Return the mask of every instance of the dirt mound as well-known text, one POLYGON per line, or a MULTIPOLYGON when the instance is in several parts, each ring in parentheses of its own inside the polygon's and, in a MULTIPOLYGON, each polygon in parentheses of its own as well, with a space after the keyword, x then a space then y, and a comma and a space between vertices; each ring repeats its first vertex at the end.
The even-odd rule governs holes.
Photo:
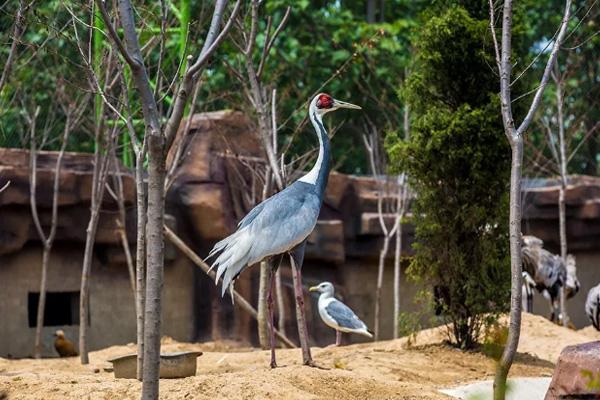
MULTIPOLYGON (((522 327, 518 350, 521 353, 530 354, 540 359, 549 361, 553 363, 557 361, 561 351, 564 347, 569 345, 587 342, 594 340, 600 340, 600 333, 593 330, 593 326, 577 331, 568 329, 553 323, 544 317, 528 313, 522 313, 522 327)), ((447 339, 446 327, 441 326, 420 331, 416 337, 416 344, 418 345, 438 343, 447 339)), ((502 317, 499 322, 504 325, 508 325, 508 317, 502 317)))
POLYGON ((591 340, 600 340, 600 331, 598 331, 592 326, 594 325, 590 325, 577 331, 579 333, 587 337, 591 340))
MULTIPOLYGON (((436 391, 441 388, 484 379, 493 379, 495 362, 481 353, 460 351, 441 343, 446 337, 441 327, 423 331, 418 335, 416 344, 408 349, 406 339, 341 347, 313 348, 313 356, 322 369, 302 366, 300 350, 278 350, 279 368, 272 370, 268 367, 269 352, 240 347, 235 342, 223 342, 194 344, 177 342, 169 338, 163 338, 163 351, 200 350, 205 354, 198 359, 197 376, 176 380, 161 380, 161 399, 208 399, 219 398, 252 399, 332 399, 341 400, 375 398, 402 399, 448 399, 436 391)), ((135 380, 115 379, 112 374, 102 370, 108 358, 135 352, 135 345, 124 346, 115 346, 91 353, 89 366, 80 366, 78 358, 35 360, 0 360, 0 398, 4 395, 10 399, 137 399, 142 385, 135 380)), ((550 376, 557 356, 563 346, 592 340, 589 336, 557 326, 540 317, 525 314, 519 354, 511 372, 511 376, 550 376)))

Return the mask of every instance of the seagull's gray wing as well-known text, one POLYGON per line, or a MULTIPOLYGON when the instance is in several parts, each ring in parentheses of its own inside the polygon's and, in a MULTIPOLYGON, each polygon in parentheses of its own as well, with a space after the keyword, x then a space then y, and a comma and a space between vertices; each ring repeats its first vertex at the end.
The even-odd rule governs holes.
POLYGON ((366 326, 355 314, 350 308, 343 303, 335 299, 325 307, 325 311, 336 321, 339 326, 344 328, 361 330, 362 329, 367 330, 366 326))

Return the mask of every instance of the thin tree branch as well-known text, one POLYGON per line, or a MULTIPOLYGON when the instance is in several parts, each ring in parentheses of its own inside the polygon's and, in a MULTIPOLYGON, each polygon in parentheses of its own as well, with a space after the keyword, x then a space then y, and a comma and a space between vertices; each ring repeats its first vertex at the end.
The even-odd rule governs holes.
POLYGON ((566 33, 568 24, 570 17, 571 0, 566 0, 565 7, 560 29, 544 71, 540 84, 525 118, 517 129, 516 134, 518 135, 522 135, 528 127, 541 101, 542 95, 551 73, 554 64, 566 33))

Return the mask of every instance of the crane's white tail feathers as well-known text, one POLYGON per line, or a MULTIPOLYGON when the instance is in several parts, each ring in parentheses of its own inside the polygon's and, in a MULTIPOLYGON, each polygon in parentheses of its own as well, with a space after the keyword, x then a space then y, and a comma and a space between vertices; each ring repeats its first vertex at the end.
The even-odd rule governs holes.
POLYGON ((216 244, 213 250, 209 253, 209 257, 220 251, 220 253, 211 266, 211 270, 216 267, 217 269, 215 280, 216 284, 222 276, 222 297, 228 288, 230 288, 233 302, 233 281, 247 266, 250 256, 249 254, 252 246, 251 237, 247 229, 242 229, 229 236, 216 244))
POLYGON ((237 231, 231 235, 218 242, 217 242, 204 261, 208 260, 220 252, 229 244, 236 239, 243 230, 241 231, 237 231))

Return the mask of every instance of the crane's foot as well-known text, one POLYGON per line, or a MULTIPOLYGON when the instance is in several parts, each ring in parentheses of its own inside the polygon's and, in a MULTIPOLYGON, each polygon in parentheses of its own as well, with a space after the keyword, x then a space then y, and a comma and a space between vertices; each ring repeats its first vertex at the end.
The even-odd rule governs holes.
POLYGON ((276 361, 272 360, 270 363, 270 367, 273 369, 277 368, 277 364, 276 361))
POLYGON ((304 362, 304 365, 310 367, 319 369, 324 370, 329 370, 329 368, 324 367, 320 365, 319 365, 312 360, 308 360, 304 362))

